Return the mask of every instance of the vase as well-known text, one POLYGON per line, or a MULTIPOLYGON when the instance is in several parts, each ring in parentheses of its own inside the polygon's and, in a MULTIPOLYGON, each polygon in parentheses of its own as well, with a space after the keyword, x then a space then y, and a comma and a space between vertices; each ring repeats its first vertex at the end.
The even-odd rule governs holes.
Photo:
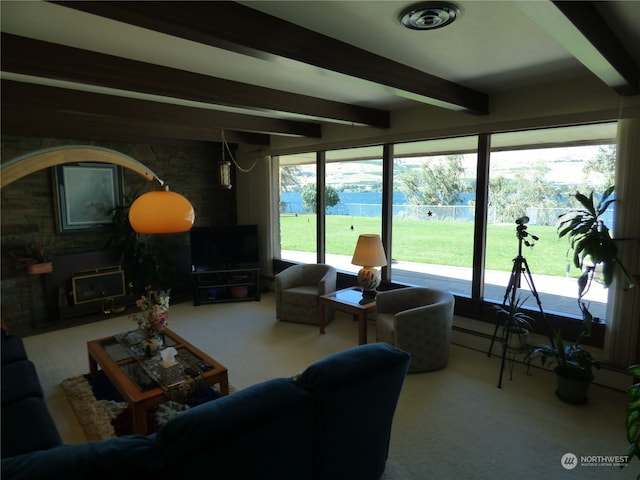
POLYGON ((147 356, 151 356, 158 352, 162 348, 163 344, 162 338, 160 334, 155 334, 146 337, 141 343, 141 347, 143 351, 147 356))

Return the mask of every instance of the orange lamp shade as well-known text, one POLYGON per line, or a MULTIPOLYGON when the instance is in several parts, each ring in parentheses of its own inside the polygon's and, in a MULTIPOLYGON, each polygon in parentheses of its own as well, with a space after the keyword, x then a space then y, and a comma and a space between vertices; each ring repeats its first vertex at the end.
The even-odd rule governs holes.
POLYGON ((129 212, 129 220, 132 227, 136 232, 146 234, 178 233, 190 230, 195 220, 195 212, 189 201, 180 194, 166 190, 159 190, 146 193, 137 198, 131 206, 129 212))

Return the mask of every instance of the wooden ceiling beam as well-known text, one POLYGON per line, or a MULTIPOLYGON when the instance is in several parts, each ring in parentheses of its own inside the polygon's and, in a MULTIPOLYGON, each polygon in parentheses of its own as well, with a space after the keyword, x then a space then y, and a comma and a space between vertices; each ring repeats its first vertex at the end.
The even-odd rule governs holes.
POLYGON ((568 20, 583 34, 575 40, 562 44, 588 68, 608 85, 622 95, 634 95, 639 93, 639 79, 638 68, 626 51, 624 47, 591 1, 554 1, 553 3, 568 20), (596 49, 600 55, 586 55, 592 48, 596 49))
POLYGON ((258 133, 260 121, 271 126, 277 121, 266 119, 255 120, 253 132, 222 128, 221 124, 243 123, 243 116, 180 106, 54 87, 3 80, 0 83, 2 96, 1 117, 3 133, 16 134, 27 133, 29 128, 38 135, 51 136, 64 130, 66 136, 74 138, 80 133, 85 137, 113 136, 122 139, 172 139, 202 141, 222 141, 223 133, 226 140, 232 143, 247 143, 259 145, 269 145, 269 135, 258 133))
MULTIPOLYGON (((3 71, 33 76, 186 100, 218 106, 223 110, 227 107, 246 110, 249 116, 252 111, 269 114, 282 113, 305 120, 313 120, 388 128, 390 123, 390 114, 386 111, 320 99, 208 76, 176 69, 22 37, 2 32, 0 45, 3 71)), ((301 124, 302 131, 309 127, 301 124)), ((296 135, 307 135, 303 133, 292 133, 296 135)))
MULTIPOLYGON (((222 129, 207 130, 205 135, 195 135, 190 131, 183 134, 181 128, 176 132, 174 125, 159 124, 155 125, 147 124, 142 125, 128 122, 117 124, 109 120, 77 114, 46 111, 39 109, 17 107, 12 105, 4 108, 2 114, 3 134, 29 137, 60 138, 65 138, 77 140, 100 140, 133 143, 182 144, 186 145, 199 143, 222 142, 223 134, 222 129), (208 137, 204 140, 193 140, 194 136, 208 137), (10 121, 5 121, 5 115, 11 117, 10 121), (34 123, 34 118, 39 120, 34 123)), ((263 140, 261 135, 242 132, 232 132, 224 131, 224 139, 231 144, 239 143, 261 145, 263 140)))
POLYGON ((276 62, 291 60, 370 82, 405 98, 449 109, 483 115, 488 113, 488 95, 413 68, 237 3, 221 1, 201 2, 132 1, 126 2, 55 1, 60 5, 200 43, 276 62))
POLYGON ((538 26, 550 35, 596 76, 622 96, 639 94, 639 76, 638 67, 631 58, 620 41, 591 1, 558 1, 550 0, 545 2, 535 1, 518 2, 520 7, 538 26))

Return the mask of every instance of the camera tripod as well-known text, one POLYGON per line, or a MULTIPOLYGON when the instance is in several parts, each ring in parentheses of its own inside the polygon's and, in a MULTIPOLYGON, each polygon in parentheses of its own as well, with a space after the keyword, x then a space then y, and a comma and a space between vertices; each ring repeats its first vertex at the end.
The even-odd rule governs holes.
MULTIPOLYGON (((530 219, 525 216, 516 220, 516 233, 519 241, 518 248, 518 255, 513 260, 513 266, 503 300, 502 307, 509 306, 514 309, 517 301, 517 291, 521 288, 523 276, 532 295, 535 299, 547 331, 550 331, 547 322, 540 298, 536 289, 527 260, 522 254, 523 247, 523 243, 529 247, 534 244, 525 239, 530 236, 534 240, 538 240, 538 237, 528 234, 526 224, 530 219)), ((502 348, 502 357, 498 387, 501 388, 507 353, 510 333, 508 332, 505 337, 502 348)), ((496 319, 496 324, 488 353, 490 358, 497 335, 500 324, 496 319)), ((550 333, 549 337, 552 342, 552 337, 550 333)))

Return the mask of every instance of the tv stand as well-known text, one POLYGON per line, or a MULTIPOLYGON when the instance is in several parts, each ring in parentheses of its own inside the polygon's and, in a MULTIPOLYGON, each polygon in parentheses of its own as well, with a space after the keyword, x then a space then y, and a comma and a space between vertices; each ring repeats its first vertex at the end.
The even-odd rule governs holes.
POLYGON ((260 301, 259 274, 260 268, 230 268, 226 269, 201 271, 193 271, 194 285, 194 306, 205 304, 251 300, 260 301))

